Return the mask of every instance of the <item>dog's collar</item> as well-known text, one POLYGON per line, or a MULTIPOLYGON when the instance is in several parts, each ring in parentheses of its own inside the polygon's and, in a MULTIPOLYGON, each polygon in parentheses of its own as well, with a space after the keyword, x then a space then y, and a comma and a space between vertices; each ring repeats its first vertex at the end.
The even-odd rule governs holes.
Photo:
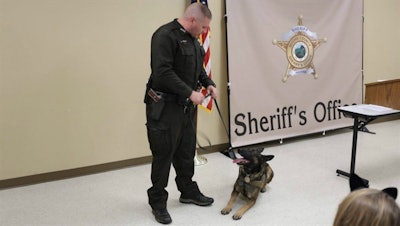
POLYGON ((261 180, 263 176, 264 176, 266 171, 265 172, 265 167, 261 167, 261 171, 255 174, 247 174, 245 171, 243 166, 240 166, 240 172, 244 179, 245 183, 251 183, 252 181, 261 180))

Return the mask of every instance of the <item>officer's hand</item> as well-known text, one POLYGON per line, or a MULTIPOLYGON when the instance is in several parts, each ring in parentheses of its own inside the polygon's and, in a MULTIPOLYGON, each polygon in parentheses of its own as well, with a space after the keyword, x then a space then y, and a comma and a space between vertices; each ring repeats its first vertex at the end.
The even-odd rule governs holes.
POLYGON ((203 94, 201 92, 193 91, 192 92, 192 93, 189 98, 194 104, 201 104, 205 98, 203 94))
POLYGON ((210 84, 207 88, 208 93, 210 93, 212 98, 215 99, 216 99, 218 95, 218 91, 217 88, 211 85, 210 84))

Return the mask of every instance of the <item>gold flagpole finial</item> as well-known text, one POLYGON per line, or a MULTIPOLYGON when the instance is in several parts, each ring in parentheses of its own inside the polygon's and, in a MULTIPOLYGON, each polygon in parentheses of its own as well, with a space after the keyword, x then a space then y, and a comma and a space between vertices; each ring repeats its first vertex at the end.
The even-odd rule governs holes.
POLYGON ((302 26, 303 24, 302 23, 303 15, 299 15, 298 20, 298 26, 302 26))

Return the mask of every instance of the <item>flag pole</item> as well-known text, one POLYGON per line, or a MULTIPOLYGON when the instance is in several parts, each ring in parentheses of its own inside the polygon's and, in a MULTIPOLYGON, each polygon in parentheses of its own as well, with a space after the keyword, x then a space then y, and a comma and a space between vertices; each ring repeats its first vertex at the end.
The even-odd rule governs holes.
MULTIPOLYGON (((197 147, 195 153, 194 162, 195 166, 198 166, 203 165, 207 163, 207 158, 206 158, 203 156, 198 154, 198 150, 197 147)), ((195 129, 197 132, 197 122, 198 114, 198 110, 197 110, 198 108, 196 107, 195 117, 194 121, 195 119, 195 129)), ((197 140, 197 137, 196 138, 197 140)))

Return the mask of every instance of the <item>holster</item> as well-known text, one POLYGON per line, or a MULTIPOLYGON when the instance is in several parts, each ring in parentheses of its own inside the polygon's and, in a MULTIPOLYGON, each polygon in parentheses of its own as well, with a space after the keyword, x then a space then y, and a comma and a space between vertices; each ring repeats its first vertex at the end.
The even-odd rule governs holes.
POLYGON ((160 99, 160 101, 156 102, 155 101, 151 101, 151 102, 146 104, 146 114, 150 119, 154 120, 158 120, 160 119, 164 109, 166 103, 164 99, 160 99))
POLYGON ((150 118, 154 120, 159 120, 163 112, 165 105, 166 101, 163 97, 161 93, 155 91, 151 88, 149 88, 145 97, 146 109, 146 115, 150 118))

